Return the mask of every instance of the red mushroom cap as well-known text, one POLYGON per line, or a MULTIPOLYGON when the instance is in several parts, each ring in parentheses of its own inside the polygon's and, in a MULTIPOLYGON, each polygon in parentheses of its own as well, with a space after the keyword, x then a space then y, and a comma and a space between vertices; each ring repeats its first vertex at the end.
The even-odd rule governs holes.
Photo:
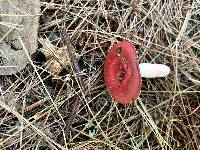
POLYGON ((104 63, 104 78, 106 86, 106 87, 114 99, 118 102, 122 104, 128 104, 137 99, 140 94, 141 88, 141 77, 140 73, 139 66, 138 58, 136 53, 136 49, 133 44, 127 41, 121 41, 116 44, 112 47, 111 48, 108 53, 106 59, 104 63))

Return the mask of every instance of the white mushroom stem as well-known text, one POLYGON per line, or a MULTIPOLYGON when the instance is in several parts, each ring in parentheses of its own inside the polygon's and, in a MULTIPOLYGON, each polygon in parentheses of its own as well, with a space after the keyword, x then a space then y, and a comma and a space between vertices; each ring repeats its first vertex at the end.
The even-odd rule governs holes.
POLYGON ((139 65, 141 76, 141 77, 152 78, 159 77, 163 77, 167 76, 170 72, 170 68, 167 66, 163 64, 156 64, 146 63, 143 63, 139 64, 139 65))

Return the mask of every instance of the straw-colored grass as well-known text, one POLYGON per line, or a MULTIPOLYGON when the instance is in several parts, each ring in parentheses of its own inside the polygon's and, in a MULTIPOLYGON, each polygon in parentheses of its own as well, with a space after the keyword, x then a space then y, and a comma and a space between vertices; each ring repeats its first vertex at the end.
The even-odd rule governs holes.
POLYGON ((81 0, 41 0, 41 14, 38 38, 38 52, 31 58, 28 54, 25 46, 24 51, 30 59, 30 64, 23 70, 15 75, 9 76, 0 76, 0 149, 24 149, 81 149, 143 149, 180 149, 195 150, 200 149, 200 61, 200 2, 196 0, 190 1, 185 0, 163 1, 159 0, 141 1, 113 0, 89 0, 85 1, 81 0), (109 48, 118 41, 124 39, 131 41, 137 47, 140 62, 162 63, 168 65, 172 71, 168 77, 151 79, 143 79, 142 84, 142 91, 139 99, 129 105, 124 105, 118 104, 114 101, 106 90, 103 79, 103 63, 109 48), (42 52, 47 51, 59 63, 63 66, 63 59, 68 58, 55 52, 63 47, 60 36, 60 28, 64 28, 76 50, 72 50, 79 63, 81 71, 78 75, 84 84, 84 89, 81 88, 76 79, 77 74, 72 71, 70 65, 66 67, 63 71, 56 75, 52 73, 47 64, 42 52), (67 125, 69 116, 76 98, 79 97, 80 102, 77 109, 77 113, 70 130, 69 135, 65 135, 64 127, 67 125), (65 144, 62 143, 64 138, 65 144))

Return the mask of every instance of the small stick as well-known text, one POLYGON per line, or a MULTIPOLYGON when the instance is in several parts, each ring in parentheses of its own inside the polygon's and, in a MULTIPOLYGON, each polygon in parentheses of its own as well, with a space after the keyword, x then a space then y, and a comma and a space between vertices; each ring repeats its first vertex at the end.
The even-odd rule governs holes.
POLYGON ((47 99, 44 99, 40 100, 37 102, 31 105, 26 107, 24 111, 25 112, 29 112, 36 108, 37 107, 45 103, 46 101, 47 103, 47 99))
MULTIPOLYGON (((83 89, 84 88, 84 84, 83 84, 81 76, 79 75, 81 72, 80 68, 78 64, 78 62, 74 53, 75 53, 75 49, 71 42, 69 37, 65 30, 63 29, 60 30, 60 31, 62 39, 62 43, 63 42, 68 61, 69 61, 72 71, 75 76, 75 78, 79 86, 79 88, 83 89)), ((77 96, 73 105, 73 107, 70 115, 68 120, 68 124, 66 125, 64 129, 65 137, 67 137, 69 133, 71 125, 72 125, 73 121, 76 116, 77 110, 78 110, 78 106, 80 101, 80 99, 77 94, 77 96)), ((64 144, 64 141, 62 141, 62 144, 64 144)))

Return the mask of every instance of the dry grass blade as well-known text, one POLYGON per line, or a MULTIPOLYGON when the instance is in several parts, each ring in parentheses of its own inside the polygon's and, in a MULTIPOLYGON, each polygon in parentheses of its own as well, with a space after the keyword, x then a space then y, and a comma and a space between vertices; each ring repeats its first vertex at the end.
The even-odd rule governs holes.
POLYGON ((42 85, 47 93, 49 100, 51 101, 57 112, 60 117, 60 118, 63 122, 64 123, 65 123, 62 116, 59 111, 57 106, 54 102, 52 98, 45 85, 40 75, 37 70, 37 69, 33 63, 30 57, 26 48, 23 43, 23 42, 19 36, 19 38, 21 43, 26 54, 28 58, 36 73, 39 79, 42 84, 42 85))
MULTIPOLYGON (((64 149, 62 146, 57 143, 56 143, 52 140, 40 130, 36 127, 30 122, 17 112, 4 103, 2 102, 4 101, 0 100, 0 106, 14 115, 20 120, 21 120, 25 123, 26 123, 27 126, 25 127, 30 126, 32 127, 30 128, 32 128, 40 135, 46 140, 47 140, 47 142, 53 147, 51 148, 58 149, 54 146, 56 146, 60 148, 64 149)), ((3 141, 0 143, 1 147, 5 141, 10 139, 7 139, 3 141)))

